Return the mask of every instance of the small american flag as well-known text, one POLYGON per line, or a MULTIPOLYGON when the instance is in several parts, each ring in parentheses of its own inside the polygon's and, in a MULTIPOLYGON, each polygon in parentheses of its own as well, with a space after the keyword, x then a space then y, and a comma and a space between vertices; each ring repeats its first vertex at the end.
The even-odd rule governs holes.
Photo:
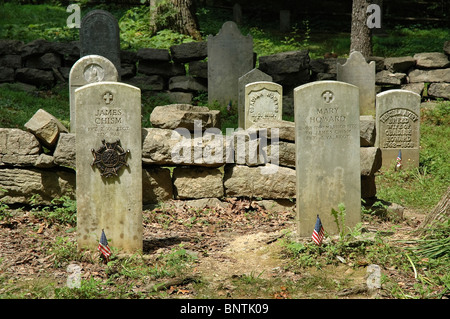
POLYGON ((112 252, 108 245, 108 242, 105 234, 103 228, 100 240, 98 247, 98 249, 102 254, 105 258, 108 263, 109 260, 110 255, 111 257, 112 252))
POLYGON ((400 149, 396 160, 397 161, 396 165, 396 169, 399 169, 397 170, 401 169, 402 165, 402 154, 400 149))
POLYGON ((312 236, 313 241, 319 246, 321 245, 324 235, 324 229, 320 219, 318 214, 314 230, 312 236))

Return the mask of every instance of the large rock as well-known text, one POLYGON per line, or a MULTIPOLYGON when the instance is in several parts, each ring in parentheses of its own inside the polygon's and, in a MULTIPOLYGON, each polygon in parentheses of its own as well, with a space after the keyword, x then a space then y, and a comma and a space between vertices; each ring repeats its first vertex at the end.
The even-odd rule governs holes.
POLYGON ((21 50, 23 45, 23 42, 19 40, 0 39, 0 55, 19 54, 21 54, 21 50))
POLYGON ((265 166, 251 167, 240 165, 229 165, 225 166, 224 184, 226 196, 233 197, 246 197, 255 198, 259 197, 265 199, 284 199, 296 197, 296 173, 294 169, 283 167, 275 167, 271 163, 265 166))
POLYGON ((443 49, 445 54, 449 56, 450 56, 450 41, 446 41, 445 43, 444 41, 444 45, 443 49))
POLYGON ((140 88, 142 92, 151 91, 160 91, 165 89, 165 82, 163 77, 159 75, 139 75, 123 81, 123 82, 140 88))
POLYGON ((61 124, 59 120, 49 113, 42 109, 39 109, 33 116, 24 126, 32 133, 46 146, 50 148, 54 147, 58 139, 61 132, 68 133, 68 130, 61 124))
POLYGON ((401 89, 406 90, 422 95, 423 91, 425 87, 425 83, 421 82, 417 83, 411 83, 405 84, 401 86, 401 89))
POLYGON ((267 152, 268 162, 276 164, 277 162, 281 166, 285 166, 295 168, 296 151, 295 147, 295 143, 292 143, 281 141, 277 144, 278 149, 278 153, 273 153, 274 148, 273 144, 266 147, 267 152), (278 158, 275 157, 278 156, 278 158))
POLYGON ((412 67, 416 65, 416 60, 412 57, 409 56, 405 57, 394 57, 386 58, 384 59, 384 63, 385 69, 393 73, 398 73, 396 72, 405 73, 412 67))
POLYGON ((186 134, 181 134, 175 130, 155 128, 144 128, 142 140, 143 141, 142 156, 142 160, 145 165, 186 165, 215 167, 222 166, 226 161, 227 152, 225 138, 219 130, 216 134, 206 132, 199 137, 193 138, 190 133, 186 134))
POLYGON ((31 68, 37 69, 52 70, 53 68, 57 68, 62 66, 62 59, 60 55, 55 53, 46 53, 41 56, 34 56, 27 59, 26 63, 26 67, 31 68))
POLYGON ((196 199, 200 198, 223 197, 224 193, 224 189, 222 179, 222 174, 220 170, 215 168, 194 168, 176 167, 173 172, 173 181, 175 196, 179 199, 196 199))
POLYGON ((375 125, 375 119, 370 115, 366 116, 360 116, 360 146, 363 147, 373 146, 375 143, 376 136, 375 125))
POLYGON ((380 85, 401 85, 404 81, 406 78, 406 74, 404 73, 393 73, 389 71, 385 70, 382 71, 377 73, 376 72, 375 82, 380 85))
POLYGON ((250 129, 254 129, 259 131, 261 129, 267 129, 267 136, 271 138, 271 129, 278 129, 278 135, 280 140, 289 141, 295 141, 295 123, 291 121, 280 120, 270 119, 262 119, 256 123, 251 126, 250 129))
POLYGON ((175 131, 167 129, 153 128, 143 128, 142 131, 143 132, 142 139, 143 143, 142 152, 142 160, 144 164, 151 165, 171 165, 175 164, 172 158, 171 151, 175 148, 177 144, 181 143, 185 138, 181 135, 175 131))
POLYGON ((169 51, 165 49, 147 48, 142 48, 137 51, 137 60, 142 61, 160 61, 169 62, 170 58, 169 51))
POLYGON ((433 97, 438 98, 450 99, 450 83, 431 83, 428 89, 428 95, 433 97))
POLYGON ((21 68, 22 64, 22 60, 20 55, 3 55, 5 56, 0 56, 0 67, 14 68, 13 69, 21 68))
POLYGON ((41 87, 41 86, 48 87, 53 86, 55 78, 52 71, 48 71, 30 68, 21 68, 16 70, 15 77, 17 81, 35 85, 41 87))
POLYGON ((76 149, 75 138, 75 133, 63 133, 59 135, 59 139, 53 154, 53 159, 55 164, 57 165, 74 169, 76 168, 76 154, 75 147, 76 149))
POLYGON ((7 82, 14 82, 15 77, 15 73, 13 68, 8 67, 0 66, 0 83, 7 82))
POLYGON ((450 62, 446 54, 439 52, 432 52, 428 53, 419 53, 414 55, 414 59, 416 59, 416 66, 419 68, 445 68, 450 66, 450 62))
POLYGON ((147 75, 159 75, 166 79, 174 76, 185 75, 186 71, 184 64, 167 62, 163 61, 146 61, 144 60, 139 62, 138 68, 138 72, 147 75))
POLYGON ((208 77, 208 63, 204 61, 193 61, 189 63, 189 74, 192 76, 200 78, 207 79, 208 77))
POLYGON ((409 82, 411 83, 426 82, 450 82, 450 68, 445 68, 447 69, 442 69, 424 70, 416 69, 410 72, 408 76, 409 76, 409 82))
POLYGON ((173 105, 157 106, 152 112, 150 118, 153 127, 168 129, 185 128, 192 132, 194 131, 194 121, 201 121, 202 130, 209 128, 220 128, 220 111, 216 110, 209 110, 208 107, 194 106, 187 104, 171 104, 173 105))
POLYGON ((180 62, 184 63, 192 61, 201 60, 205 59, 207 56, 207 42, 194 42, 184 43, 170 47, 170 50, 172 58, 175 62, 180 62))
POLYGON ((74 198, 76 186, 75 187, 76 179, 74 172, 48 170, 28 169, 0 169, 0 201, 6 204, 31 204, 32 199, 34 204, 50 205, 53 199, 68 196, 74 198))
POLYGON ((375 147, 360 147, 361 169, 361 176, 369 176, 373 175, 380 169, 382 164, 381 151, 379 148, 375 147))
POLYGON ((196 79, 195 77, 189 76, 177 76, 169 79, 169 90, 174 91, 185 91, 183 92, 202 91, 207 92, 207 85, 205 81, 201 81, 201 79, 196 79))
POLYGON ((173 199, 173 193, 172 180, 169 168, 163 168, 154 166, 156 167, 149 167, 143 168, 143 174, 142 178, 143 188, 143 204, 154 204, 173 199))
POLYGON ((259 69, 272 77, 274 82, 291 87, 303 84, 309 81, 310 69, 309 71, 310 60, 308 50, 302 51, 292 51, 279 53, 268 56, 261 56, 259 59, 259 69))
POLYGON ((19 166, 33 166, 37 161, 41 147, 39 142, 33 134, 19 129, 0 128, 0 166, 6 165, 19 166))

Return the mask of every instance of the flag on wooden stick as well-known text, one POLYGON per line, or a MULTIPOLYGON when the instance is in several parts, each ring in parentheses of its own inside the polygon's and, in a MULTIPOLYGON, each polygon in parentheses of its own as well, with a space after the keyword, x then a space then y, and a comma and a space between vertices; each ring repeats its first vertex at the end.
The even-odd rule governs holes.
POLYGON ((312 236, 313 241, 319 246, 321 245, 324 235, 324 230, 323 226, 319 217, 319 215, 317 215, 317 217, 315 227, 312 236))
POLYGON ((400 149, 396 160, 397 161, 396 164, 396 170, 400 170, 402 166, 402 154, 400 149))
POLYGON ((102 228, 102 233, 100 239, 99 245, 98 246, 98 250, 102 253, 107 263, 109 260, 110 255, 111 257, 112 252, 110 248, 109 247, 107 239, 103 229, 102 228))

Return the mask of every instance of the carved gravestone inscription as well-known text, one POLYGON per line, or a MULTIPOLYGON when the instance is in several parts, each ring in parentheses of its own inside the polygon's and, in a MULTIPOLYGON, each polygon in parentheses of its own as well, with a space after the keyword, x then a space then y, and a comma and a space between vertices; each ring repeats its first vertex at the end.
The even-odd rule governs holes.
POLYGON ((238 92, 239 96, 238 101, 238 128, 245 128, 245 86, 250 83, 264 81, 272 82, 272 77, 269 75, 263 72, 258 69, 253 69, 239 78, 238 83, 238 92))
POLYGON ((103 228, 110 245, 126 252, 142 251, 142 177, 141 110, 140 89, 126 84, 115 82, 100 82, 86 85, 75 90, 76 116, 76 162, 77 228, 79 249, 85 247, 95 250, 103 228))
POLYGON ((345 224, 339 227, 353 227, 360 221, 361 193, 360 170, 360 143, 359 102, 358 87, 346 83, 335 81, 319 81, 298 87, 294 91, 295 117, 296 166, 297 182, 297 218, 298 233, 300 237, 311 236, 318 214, 324 227, 329 234, 338 234, 338 228, 331 213, 332 209, 339 211, 339 205, 343 204, 346 210, 345 224))
POLYGON ((419 163, 420 135, 420 104, 421 98, 419 94, 404 90, 390 90, 377 94, 377 103, 376 126, 377 130, 376 141, 376 146, 380 148, 382 153, 382 167, 387 168, 395 163, 400 150, 402 155, 402 163, 403 167, 418 167, 419 163))
POLYGON ((261 81, 248 84, 245 87, 245 123, 244 129, 248 128, 260 120, 265 119, 282 120, 282 86, 276 83, 272 82, 261 81))

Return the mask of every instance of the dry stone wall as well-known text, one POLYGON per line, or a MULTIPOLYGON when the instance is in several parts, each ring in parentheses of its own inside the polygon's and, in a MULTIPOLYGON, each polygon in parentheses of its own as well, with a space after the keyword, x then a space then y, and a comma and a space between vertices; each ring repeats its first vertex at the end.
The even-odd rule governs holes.
MULTIPOLYGON (((193 98, 202 92, 207 92, 208 86, 207 41, 180 44, 167 49, 142 48, 136 52, 121 50, 120 55, 121 59, 120 76, 122 81, 140 88, 143 93, 154 92, 164 95, 174 103, 191 103, 193 98)), ((68 82, 70 69, 80 57, 80 45, 78 41, 70 42, 52 42, 39 39, 28 43, 15 40, 0 40, 0 83, 20 82, 27 87, 51 87, 58 83, 68 82)), ((418 53, 412 56, 389 58, 371 57, 366 60, 376 62, 376 75, 377 93, 389 89, 407 89, 430 98, 450 99, 450 40, 444 43, 443 52, 418 53)), ((293 88, 309 82, 321 80, 336 80, 337 63, 344 64, 347 59, 330 56, 311 60, 308 50, 277 53, 273 55, 256 57, 259 61, 259 69, 273 78, 274 82, 282 85, 286 101, 290 101, 293 88)), ((285 103, 285 111, 289 112, 289 103, 285 103)))
MULTIPOLYGON (((186 116, 190 108, 192 113, 206 113, 193 106, 183 105, 171 105, 170 107, 184 110, 184 121, 180 122, 180 127, 170 128, 158 127, 160 113, 152 114, 152 123, 155 127, 142 129, 142 164, 143 204, 154 204, 172 199, 195 200, 208 198, 241 197, 269 200, 291 200, 295 198, 296 191, 294 122, 280 120, 272 121, 264 120, 245 131, 235 131, 231 136, 224 136, 214 127, 208 128, 199 135, 195 135, 195 126, 188 124, 189 118, 193 121, 199 121, 197 115, 186 116), (274 174, 267 174, 266 170, 274 167, 271 150, 273 129, 277 129, 279 144, 279 166, 274 174), (246 154, 244 158, 230 157, 240 147, 231 142, 243 141, 246 154), (263 155, 256 162, 248 151, 254 141, 259 148, 256 156, 263 155), (270 142, 260 148, 258 143, 263 136, 261 132, 265 133, 270 142), (208 129, 216 133, 215 138, 210 138, 215 134, 208 134, 208 129), (213 161, 207 161, 212 155, 213 161), (252 136, 258 138, 252 141, 252 136), (176 157, 182 153, 182 158, 176 157)), ((43 120, 41 126, 47 130, 46 134, 39 134, 43 129, 28 130, 0 128, 0 201, 9 204, 51 204, 53 199, 65 196, 75 198, 76 182, 76 134, 67 132, 61 124, 47 125, 48 120, 43 120), (57 143, 51 148, 46 147, 45 136, 57 136, 57 143)), ((374 174, 381 166, 381 154, 378 148, 374 147, 375 135, 375 122, 373 117, 361 117, 360 139, 362 147, 360 148, 361 164, 362 198, 372 198, 376 196, 376 190, 374 174)), ((210 123, 215 112, 199 118, 204 121, 196 125, 210 123)), ((41 120, 44 113, 40 110, 36 115, 41 120)), ((47 118, 56 121, 49 113, 47 118)), ((37 122, 34 118, 29 121, 37 122)))

